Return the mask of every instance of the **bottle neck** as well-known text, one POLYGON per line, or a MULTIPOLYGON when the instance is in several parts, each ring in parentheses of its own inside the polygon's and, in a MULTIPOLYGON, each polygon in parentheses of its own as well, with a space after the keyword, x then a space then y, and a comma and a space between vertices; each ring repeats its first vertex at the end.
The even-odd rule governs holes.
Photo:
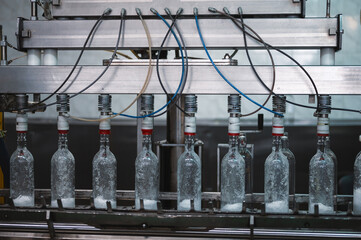
POLYGON ((324 136, 318 136, 318 140, 317 143, 318 147, 318 151, 324 152, 326 147, 326 137, 324 136))
POLYGON ((145 149, 149 151, 152 151, 152 136, 151 134, 145 135, 144 133, 143 138, 142 146, 143 144, 143 149, 145 149))
POLYGON ((326 137, 325 140, 325 148, 330 149, 330 137, 326 137))
POLYGON ((100 134, 100 149, 109 149, 109 134, 100 134))
POLYGON ((27 141, 26 136, 26 132, 17 132, 17 147, 20 148, 26 148, 26 143, 27 141))
POLYGON ((194 135, 185 135, 185 150, 188 151, 194 151, 194 147, 195 137, 194 135))
POLYGON ((237 152, 239 148, 238 141, 239 135, 229 135, 229 151, 235 153, 233 152, 237 152))
POLYGON ((68 134, 66 133, 59 133, 58 146, 59 149, 67 149, 68 147, 68 134))
POLYGON ((272 146, 272 150, 275 151, 280 151, 281 147, 281 136, 273 136, 272 146))
POLYGON ((288 149, 289 147, 289 141, 287 137, 282 137, 281 140, 282 145, 282 149, 288 149))

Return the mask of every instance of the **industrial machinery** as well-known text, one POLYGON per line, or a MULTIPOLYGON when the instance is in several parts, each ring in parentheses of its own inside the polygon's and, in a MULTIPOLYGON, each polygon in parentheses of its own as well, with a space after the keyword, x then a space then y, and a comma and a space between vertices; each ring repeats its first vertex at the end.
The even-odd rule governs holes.
MULTIPOLYGON (((181 238, 296 239, 361 239, 361 197, 356 188, 354 196, 337 194, 337 161, 328 145, 329 138, 329 115, 333 110, 360 113, 360 110, 333 108, 330 95, 361 95, 361 66, 335 66, 335 52, 342 50, 342 15, 330 16, 330 0, 326 1, 327 13, 325 18, 305 18, 306 0, 171 0, 31 0, 30 18, 17 18, 17 46, 9 44, 5 35, 1 34, 0 112, 17 113, 18 148, 10 159, 1 158, 1 166, 5 176, 10 179, 10 187, 0 189, 0 239, 100 239, 181 238), (201 189, 205 151, 216 151, 205 147, 206 139, 196 139, 197 95, 228 95, 229 129, 230 144, 218 144, 217 155, 217 188, 210 193, 201 189), (295 191, 295 159, 288 147, 283 118, 287 118, 286 104, 314 109, 318 122, 317 130, 319 149, 310 164, 309 194, 300 194, 295 191), (45 111, 56 105, 58 115, 59 148, 51 160, 51 189, 37 189, 34 185, 34 158, 26 148, 27 115, 45 111), (253 161, 255 145, 246 143, 246 134, 263 131, 263 116, 259 115, 258 130, 242 130, 240 120, 241 113, 240 94, 243 101, 250 100, 263 110, 273 113, 273 150, 265 162, 265 192, 255 192, 252 185, 255 178, 253 161), (99 123, 100 147, 92 162, 93 189, 76 189, 74 183, 78 177, 74 172, 74 164, 78 161, 67 148, 68 119, 99 123), (137 122, 137 159, 135 163, 135 190, 118 189, 115 180, 123 177, 117 173, 117 161, 135 161, 114 155, 109 147, 110 120, 119 116, 128 117, 137 122), (70 112, 69 102, 81 94, 97 94, 100 119, 83 119, 70 112), (320 49, 321 66, 303 66, 284 51, 284 49, 320 49), (112 110, 112 96, 116 94, 138 94, 133 103, 137 108, 137 115, 131 117, 125 110, 117 113, 112 110), (90 50, 107 50, 112 52, 112 58, 104 60, 102 65, 92 66, 78 64, 84 52, 90 50), (154 117, 167 113, 167 140, 152 142, 154 117), (236 52, 221 59, 213 59, 209 50, 246 50, 249 64, 240 66, 233 58, 236 52), (28 66, 9 66, 6 49, 10 47, 27 53, 28 66), (249 49, 266 49, 273 65, 255 67, 249 54, 249 49), (58 51, 81 50, 75 65, 57 65, 58 51), (283 95, 308 95, 317 104, 301 105, 288 99, 283 95), (273 52, 278 52, 291 59, 295 64, 290 66, 275 66, 273 52), (253 100, 253 95, 268 95, 266 103, 273 97, 273 107, 269 108, 253 100), (124 60, 115 57, 122 50, 131 50, 138 59, 124 60), (158 109, 154 107, 154 95, 167 95, 166 104, 158 109), (192 59, 189 53, 194 50, 204 50, 208 59, 192 59), (176 59, 166 59, 169 50, 176 50, 176 59), (221 149, 230 149, 221 162, 221 149), (42 7, 44 19, 39 20, 38 11, 42 7), (273 84, 268 80, 269 76, 273 76, 273 84), (41 99, 41 94, 47 94, 46 99, 41 99)), ((355 163, 355 182, 360 172, 357 167, 361 160, 355 163)), ((0 120, 0 138, 3 136, 2 114, 0 120)), ((14 130, 8 129, 7 135, 14 134, 14 130)))

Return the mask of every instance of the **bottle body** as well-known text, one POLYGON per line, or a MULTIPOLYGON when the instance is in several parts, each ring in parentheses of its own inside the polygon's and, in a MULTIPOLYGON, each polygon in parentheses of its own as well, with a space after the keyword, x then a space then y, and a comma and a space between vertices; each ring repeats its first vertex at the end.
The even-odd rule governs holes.
POLYGON ((194 210, 199 211, 201 210, 201 162, 199 157, 194 151, 194 136, 186 135, 185 138, 185 152, 181 154, 178 160, 177 169, 177 209, 182 211, 187 211, 191 210, 191 200, 195 201, 194 202, 194 210))
POLYGON ((135 179, 135 205, 136 209, 140 209, 140 199, 143 199, 144 209, 149 210, 157 210, 157 202, 159 198, 159 161, 157 157, 153 152, 151 148, 151 135, 143 135, 143 148, 137 157, 135 163, 135 168, 136 172, 135 179))
POLYGON ((281 143, 280 136, 273 136, 273 142, 272 153, 268 157, 265 162, 265 209, 267 213, 289 213, 289 165, 288 160, 281 150, 281 143))
POLYGON ((325 153, 325 141, 324 137, 319 137, 318 144, 318 148, 317 152, 313 157, 310 162, 309 169, 310 167, 309 180, 309 213, 314 213, 314 208, 315 204, 318 204, 320 214, 332 214, 334 211, 334 186, 335 182, 334 171, 334 163, 330 156, 325 153))
POLYGON ((354 180, 353 199, 353 213, 356 215, 361 215, 361 151, 357 156, 354 165, 354 180))
POLYGON ((51 207, 58 207, 57 199, 61 199, 64 208, 75 208, 75 160, 73 154, 69 150, 67 146, 67 134, 62 132, 59 136, 59 145, 58 150, 54 154, 51 160, 51 207))
POLYGON ((230 148, 228 152, 222 160, 221 171, 221 211, 228 212, 242 212, 243 203, 245 200, 245 161, 239 152, 238 147, 238 135, 236 136, 230 136, 230 148))
POLYGON ((20 207, 34 207, 34 159, 32 155, 26 147, 26 132, 18 132, 18 144, 17 148, 10 158, 10 196, 13 201, 15 206, 20 207))
POLYGON ((107 208, 106 202, 109 201, 112 208, 116 208, 116 196, 117 174, 117 164, 116 159, 114 155, 110 150, 109 145, 109 133, 105 134, 100 134, 100 149, 98 153, 94 156, 93 161, 93 192, 94 204, 96 208, 103 209, 107 208))

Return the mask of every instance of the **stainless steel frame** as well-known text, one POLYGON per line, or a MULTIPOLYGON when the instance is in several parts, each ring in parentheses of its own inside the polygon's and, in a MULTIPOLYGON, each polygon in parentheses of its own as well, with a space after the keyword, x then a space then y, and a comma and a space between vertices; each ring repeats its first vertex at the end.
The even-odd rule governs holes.
MULTIPOLYGON (((21 93, 31 94, 36 93, 51 93, 62 83, 71 70, 72 66, 0 66, 1 86, 0 93, 6 94, 21 93)), ((320 94, 349 95, 361 94, 361 66, 307 66, 305 68, 315 80, 320 94)), ((148 66, 112 66, 102 78, 95 85, 85 92, 90 94, 138 94, 144 82, 148 66)), ((212 66, 189 66, 189 80, 184 90, 184 94, 229 94, 236 93, 215 71, 212 66)), ((274 91, 279 94, 315 94, 312 86, 305 74, 296 66, 277 66, 277 79, 274 91)), ((230 81, 246 94, 268 94, 267 90, 260 84, 249 66, 219 66, 220 70, 228 77, 230 81)), ((71 79, 63 89, 64 93, 76 93, 91 83, 100 73, 104 68, 103 66, 81 66, 73 73, 77 80, 71 79)), ((181 66, 165 66, 160 69, 169 93, 173 93, 178 87, 181 74, 181 66)), ((153 94, 163 94, 154 72, 146 93, 153 94)), ((267 83, 271 84, 271 66, 258 66, 257 70, 267 83)))
MULTIPOLYGON (((261 19, 252 18, 244 21, 252 28, 268 43, 276 47, 287 48, 313 48, 328 47, 335 48, 339 46, 339 41, 338 37, 339 33, 339 18, 279 18, 261 19)), ((95 20, 69 20, 47 21, 25 21, 19 17, 18 22, 18 33, 20 48, 24 49, 43 48, 70 49, 81 49, 90 30, 94 24, 95 20)), ((229 19, 220 19, 212 18, 198 20, 206 43, 209 48, 221 48, 225 49, 240 48, 244 47, 242 33, 229 19)), ((125 22, 124 32, 119 49, 148 49, 148 44, 141 21, 137 19, 130 19, 125 22)), ((88 48, 93 49, 114 49, 116 42, 118 32, 119 20, 104 20, 99 26, 88 48)), ((180 19, 176 22, 184 36, 184 40, 188 49, 201 49, 202 47, 197 31, 196 25, 194 19, 180 19)), ((166 25, 159 19, 148 19, 147 22, 150 32, 154 49, 159 47, 168 29, 166 25)), ((174 38, 170 38, 164 45, 165 49, 174 49, 179 47, 174 38)), ((248 42, 249 47, 261 47, 263 46, 251 39, 248 42)))
POLYGON ((246 0, 204 0, 202 1, 196 0, 142 0, 70 0, 53 0, 53 7, 52 12, 54 17, 77 17, 100 16, 105 8, 112 8, 111 16, 116 16, 123 7, 127 10, 127 14, 131 16, 137 16, 134 8, 140 8, 144 15, 154 15, 148 10, 152 7, 163 13, 164 7, 168 7, 174 15, 179 8, 184 8, 184 15, 193 15, 193 8, 196 7, 199 9, 199 14, 204 15, 204 14, 209 15, 208 7, 214 7, 221 10, 223 7, 227 7, 232 13, 236 14, 238 7, 242 7, 245 14, 250 15, 293 15, 304 16, 304 0, 275 0, 271 1, 267 0, 254 0, 250 1, 246 0))

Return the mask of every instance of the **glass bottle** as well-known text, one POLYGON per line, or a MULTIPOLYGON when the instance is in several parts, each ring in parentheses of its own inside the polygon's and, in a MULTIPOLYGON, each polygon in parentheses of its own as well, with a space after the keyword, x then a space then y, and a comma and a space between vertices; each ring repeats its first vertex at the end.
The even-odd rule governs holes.
POLYGON ((110 150, 109 144, 109 140, 110 130, 100 130, 100 149, 98 153, 94 156, 93 163, 93 192, 94 204, 96 208, 105 209, 107 208, 106 202, 110 201, 112 208, 116 208, 116 197, 117 175, 117 164, 116 159, 114 155, 110 150))
POLYGON ((34 159, 32 155, 28 150, 26 146, 26 131, 17 131, 17 148, 10 158, 10 196, 13 201, 15 206, 20 207, 34 207, 34 159))
POLYGON ((178 160, 177 169, 177 190, 178 194, 177 199, 177 209, 180 210, 187 211, 191 210, 191 200, 194 199, 194 210, 199 211, 201 210, 201 162, 199 156, 195 153, 194 148, 195 135, 191 134, 185 134, 185 152, 181 154, 178 160))
POLYGON ((241 212, 242 210, 243 203, 245 199, 245 161, 239 152, 238 135, 229 135, 229 150, 222 160, 221 181, 221 211, 228 212, 241 212))
POLYGON ((289 165, 288 160, 281 150, 281 136, 273 136, 273 141, 272 152, 266 160, 265 165, 265 209, 267 213, 289 213, 289 165))
POLYGON ((309 213, 314 213, 314 205, 318 204, 320 214, 330 214, 334 212, 333 196, 334 194, 334 163, 330 156, 325 152, 326 142, 325 136, 318 136, 318 146, 317 153, 313 157, 310 162, 309 166, 310 170, 309 183, 309 213))
POLYGON ((159 198, 159 161, 157 157, 152 150, 152 137, 151 133, 147 134, 143 133, 143 148, 137 157, 135 163, 136 174, 135 183, 135 203, 136 209, 140 209, 140 199, 143 199, 144 209, 149 210, 157 210, 157 202, 159 198))
POLYGON ((353 213, 356 215, 361 215, 361 151, 356 157, 356 159, 354 165, 354 185, 353 190, 354 188, 353 195, 353 213))
POLYGON ((294 195, 295 193, 295 178, 296 180, 295 173, 295 157, 291 150, 289 148, 289 139, 285 132, 285 135, 281 137, 282 149, 283 154, 287 157, 289 165, 289 193, 290 195, 294 195))
POLYGON ((253 192, 253 158, 252 154, 247 147, 247 140, 246 135, 242 135, 241 133, 241 135, 239 138, 239 151, 241 155, 245 161, 245 193, 248 194, 252 194, 253 192))
POLYGON ((75 160, 73 154, 69 151, 68 146, 68 131, 59 131, 58 150, 54 154, 51 160, 51 207, 58 207, 57 199, 61 199, 64 208, 75 208, 75 160))

